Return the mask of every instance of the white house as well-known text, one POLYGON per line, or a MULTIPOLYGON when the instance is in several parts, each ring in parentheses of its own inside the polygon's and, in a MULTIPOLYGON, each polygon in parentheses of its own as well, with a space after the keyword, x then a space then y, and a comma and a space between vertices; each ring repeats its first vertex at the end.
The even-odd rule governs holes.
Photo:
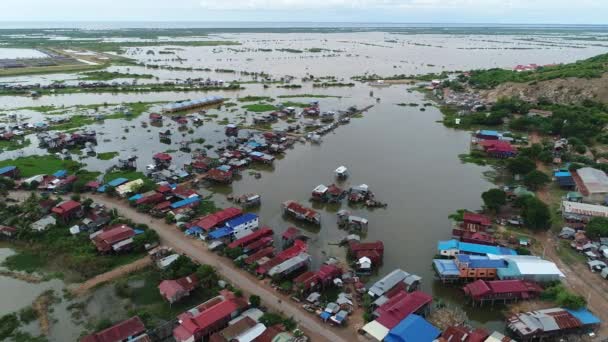
POLYGON ((33 223, 32 222, 31 228, 36 231, 41 232, 46 230, 51 226, 56 224, 56 219, 52 216, 48 215, 50 216, 46 216, 39 220, 33 223))

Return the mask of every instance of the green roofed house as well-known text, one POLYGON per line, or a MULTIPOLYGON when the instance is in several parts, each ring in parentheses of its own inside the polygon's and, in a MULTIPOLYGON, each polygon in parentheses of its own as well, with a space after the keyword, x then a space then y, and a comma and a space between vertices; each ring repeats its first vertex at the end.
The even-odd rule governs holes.
POLYGON ((566 200, 572 202, 582 202, 583 200, 583 196, 580 192, 572 191, 573 192, 568 192, 566 196, 566 200))
POLYGON ((513 194, 518 198, 526 196, 535 196, 534 192, 531 191, 523 187, 519 186, 513 190, 513 194))

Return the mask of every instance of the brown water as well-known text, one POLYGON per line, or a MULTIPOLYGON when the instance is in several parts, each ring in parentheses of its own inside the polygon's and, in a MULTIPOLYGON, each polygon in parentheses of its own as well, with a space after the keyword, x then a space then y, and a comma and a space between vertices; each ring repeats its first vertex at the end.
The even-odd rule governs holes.
MULTIPOLYGON (((353 105, 360 107, 375 104, 371 111, 324 137, 321 145, 298 144, 270 168, 259 168, 263 177, 256 179, 245 171, 241 180, 229 186, 209 189, 220 206, 228 206, 224 194, 261 193, 263 203, 259 211, 262 224, 270 226, 279 234, 290 225, 302 226, 310 237, 311 253, 317 266, 328 256, 344 257, 343 249, 332 245, 347 234, 336 226, 335 211, 349 206, 313 206, 323 214, 321 229, 308 228, 284 219, 279 204, 290 199, 306 203, 314 186, 333 183, 333 170, 340 165, 347 165, 352 176, 341 185, 345 188, 362 183, 368 184, 379 200, 388 203, 387 209, 348 208, 356 215, 368 218, 370 222, 366 240, 382 240, 385 245, 384 263, 378 276, 399 267, 422 276, 425 290, 446 301, 460 303, 462 299, 458 291, 434 283, 431 261, 436 252, 436 241, 450 237, 449 214, 461 208, 478 209, 481 203, 480 194, 492 186, 482 175, 487 168, 461 163, 457 155, 468 151, 469 133, 444 128, 439 122, 441 115, 437 108, 401 107, 396 103, 426 103, 421 94, 408 92, 405 85, 377 89, 361 83, 352 88, 317 89, 304 82, 303 89, 291 90, 274 88, 265 89, 259 84, 245 84, 246 90, 214 93, 234 100, 247 95, 275 97, 288 94, 323 94, 341 96, 341 98, 318 98, 322 110, 341 110, 353 105), (374 91, 374 98, 369 96, 370 89, 374 91)), ((509 67, 517 64, 567 62, 604 52, 605 48, 596 46, 570 47, 560 39, 554 39, 554 46, 521 41, 519 36, 499 36, 401 35, 374 32, 368 33, 304 34, 227 34, 220 37, 242 41, 243 45, 229 49, 225 47, 183 47, 177 54, 184 62, 172 61, 173 55, 146 55, 146 49, 129 49, 127 55, 148 63, 255 71, 264 71, 276 77, 291 75, 299 77, 309 74, 320 76, 331 75, 348 82, 351 76, 371 72, 384 75, 421 73, 497 66, 509 67), (343 51, 317 53, 259 52, 260 47, 302 49, 316 47, 343 51), (531 50, 513 50, 514 46, 531 50)), ((143 171, 154 153, 178 149, 179 141, 204 138, 207 144, 221 144, 225 138, 218 120, 226 117, 232 122, 251 121, 253 116, 240 109, 234 113, 224 110, 209 110, 219 118, 176 136, 170 145, 159 143, 158 131, 177 128, 166 119, 164 127, 141 128, 141 122, 147 121, 147 114, 131 121, 111 120, 90 126, 100 133, 97 152, 119 151, 121 156, 139 155, 138 168, 143 171)), ((173 101, 207 96, 205 92, 195 93, 168 92, 133 94, 81 94, 46 96, 36 99, 25 97, 0 97, 0 109, 46 105, 67 106, 104 103, 173 101)), ((158 70, 120 66, 110 70, 153 74, 163 80, 192 77, 248 81, 251 77, 238 74, 158 70)), ((465 307, 473 320, 499 330, 502 326, 499 312, 478 311, 465 307)), ((6 78, 0 81, 37 82, 44 83, 60 79, 77 79, 75 74, 6 78)), ((35 136, 31 136, 33 144, 22 151, 2 152, 0 159, 43 153, 38 147, 35 136)), ((89 169, 104 171, 117 160, 100 161, 93 157, 82 160, 89 169)), ((28 291, 0 278, 0 286, 10 297, 28 291)), ((188 153, 172 152, 176 165, 181 166, 191 159, 188 153)), ((33 122, 43 119, 41 114, 29 111, 20 111, 33 122)), ((14 302, 2 312, 14 311, 29 301, 14 302)), ((314 99, 293 98, 284 100, 304 102, 314 99)), ((162 46, 149 49, 157 52, 162 46)), ((286 126, 285 121, 275 127, 286 126)))

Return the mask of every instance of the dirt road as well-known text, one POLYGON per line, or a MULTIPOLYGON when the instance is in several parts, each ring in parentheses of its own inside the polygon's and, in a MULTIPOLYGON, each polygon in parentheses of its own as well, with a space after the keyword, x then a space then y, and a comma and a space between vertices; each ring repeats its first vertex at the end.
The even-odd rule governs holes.
MULTIPOLYGON (((571 265, 564 263, 557 252, 560 244, 559 238, 555 236, 552 232, 548 231, 535 234, 535 237, 544 248, 544 257, 555 263, 566 276, 563 281, 564 285, 576 293, 585 297, 588 303, 588 307, 594 314, 600 318, 603 323, 600 327, 598 334, 601 338, 608 338, 608 282, 597 274, 590 271, 587 265, 582 263, 578 263, 571 265)), ((548 205, 560 199, 553 198, 550 191, 545 188, 537 191, 536 196, 548 205)), ((529 140, 531 144, 537 143, 541 143, 541 137, 536 133, 530 133, 529 140)), ((537 162, 537 169, 551 175, 551 170, 544 164, 537 162)))
POLYGON ((305 311, 296 303, 272 289, 268 284, 243 271, 236 268, 230 260, 221 257, 209 251, 200 241, 187 237, 173 225, 168 225, 162 220, 152 218, 145 214, 140 213, 130 207, 126 203, 101 195, 86 195, 95 201, 105 205, 109 208, 116 208, 124 216, 136 222, 145 223, 158 232, 162 243, 181 253, 185 254, 200 263, 214 266, 223 277, 239 288, 247 295, 254 294, 260 296, 264 304, 272 310, 293 318, 299 325, 302 330, 315 341, 354 341, 363 338, 356 332, 354 327, 340 328, 332 328, 324 324, 315 316, 305 311))
MULTIPOLYGON (((162 244, 172 248, 177 252, 187 255, 192 259, 202 264, 207 264, 215 267, 220 275, 240 289, 246 296, 253 294, 259 296, 265 306, 272 310, 293 318, 299 326, 313 342, 322 341, 368 341, 368 339, 357 333, 354 325, 350 325, 344 328, 333 328, 323 323, 314 315, 305 311, 299 304, 292 301, 289 297, 279 293, 273 289, 265 282, 235 267, 231 261, 209 251, 201 241, 187 237, 173 225, 166 224, 163 219, 156 219, 146 214, 139 213, 124 202, 104 195, 88 194, 82 195, 83 199, 88 197, 110 209, 116 208, 121 215, 136 222, 147 224, 158 233, 162 244)), ((23 191, 15 191, 10 194, 11 199, 25 200, 31 193, 23 191)), ((123 274, 124 270, 117 269, 94 278, 86 282, 94 283, 96 278, 101 277, 112 277, 108 275, 115 271, 123 274)))
POLYGON ((76 287, 70 290, 74 295, 78 296, 86 294, 89 290, 99 285, 119 278, 130 273, 135 272, 144 268, 152 264, 152 260, 147 256, 146 256, 131 263, 121 266, 110 271, 96 276, 80 284, 76 287))

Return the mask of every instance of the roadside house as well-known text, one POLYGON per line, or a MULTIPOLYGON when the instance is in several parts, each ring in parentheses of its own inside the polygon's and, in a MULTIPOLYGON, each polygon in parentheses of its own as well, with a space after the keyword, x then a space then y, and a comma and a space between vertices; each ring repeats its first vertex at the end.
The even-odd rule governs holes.
POLYGON ((150 340, 146 333, 146 329, 143 322, 138 316, 135 316, 126 320, 116 324, 108 328, 96 333, 88 335, 79 340, 82 342, 112 342, 135 341, 150 341, 150 340))
POLYGON ((106 253, 113 251, 117 252, 125 250, 130 248, 133 242, 133 238, 135 235, 135 231, 130 227, 124 224, 114 226, 102 231, 97 232, 92 234, 92 240, 99 252, 106 253))
POLYGON ((220 295, 209 300, 179 315, 178 316, 178 325, 173 331, 173 336, 177 342, 186 342, 199 341, 208 337, 212 334, 225 328, 230 320, 238 316, 240 312, 248 306, 246 300, 236 297, 231 291, 223 290, 220 295))
POLYGON ((68 200, 61 203, 56 206, 51 210, 54 215, 60 220, 64 222, 68 222, 73 219, 81 217, 84 213, 83 209, 80 203, 72 200, 68 200))
POLYGON ((160 294, 171 304, 176 302, 185 297, 189 296, 190 292, 196 288, 199 284, 197 276, 193 274, 188 276, 181 278, 173 280, 163 280, 158 286, 160 294))

